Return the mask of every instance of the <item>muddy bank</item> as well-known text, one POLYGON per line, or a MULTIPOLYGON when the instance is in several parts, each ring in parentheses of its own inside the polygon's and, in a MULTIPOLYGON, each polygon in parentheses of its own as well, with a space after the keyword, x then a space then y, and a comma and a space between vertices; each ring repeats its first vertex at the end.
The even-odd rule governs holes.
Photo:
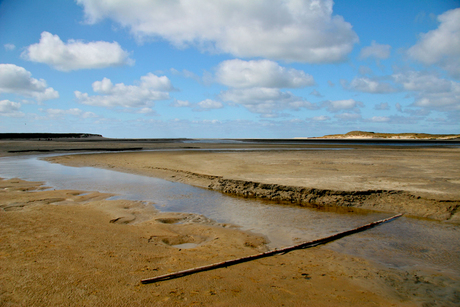
MULTIPOLYGON (((396 213, 402 213, 406 215, 456 223, 460 223, 460 200, 438 199, 413 194, 409 192, 398 190, 380 190, 342 191, 300 187, 231 179, 226 179, 221 176, 217 176, 202 174, 186 171, 156 167, 151 169, 157 176, 174 181, 178 181, 213 190, 223 193, 248 198, 254 198, 309 207, 322 208, 336 206, 341 207, 362 209, 396 213)), ((50 161, 56 160, 50 157, 50 161)))
POLYGON ((439 220, 449 220, 453 222, 460 223, 460 216, 458 213, 460 205, 460 201, 450 200, 442 200, 430 199, 413 195, 404 191, 369 190, 365 191, 338 191, 299 187, 274 184, 269 184, 246 181, 218 178, 220 179, 214 179, 209 188, 224 193, 253 198, 258 198, 282 202, 286 202, 303 206, 317 207, 334 206, 359 208, 382 211, 396 212, 421 217, 429 218, 439 220))
POLYGON ((365 148, 346 149, 341 148, 317 150, 287 150, 219 152, 192 151, 150 152, 85 155, 49 158, 46 160, 73 166, 89 166, 112 169, 124 172, 141 174, 181 182, 230 194, 246 197, 251 197, 315 207, 336 206, 351 208, 359 208, 411 215, 456 223, 460 223, 460 148, 382 148, 369 146, 365 148))
POLYGON ((296 251, 235 266, 201 273, 152 285, 141 285, 141 279, 257 253, 265 250, 264 239, 212 221, 201 216, 177 213, 160 213, 146 202, 106 199, 109 195, 96 192, 86 193, 67 190, 48 190, 40 184, 11 179, 0 181, 0 279, 0 306, 60 306, 64 305, 151 306, 236 306, 280 306, 284 305, 337 306, 419 306, 423 304, 446 306, 455 306, 460 281, 455 278, 417 270, 408 271, 384 268, 374 263, 318 247, 296 251))

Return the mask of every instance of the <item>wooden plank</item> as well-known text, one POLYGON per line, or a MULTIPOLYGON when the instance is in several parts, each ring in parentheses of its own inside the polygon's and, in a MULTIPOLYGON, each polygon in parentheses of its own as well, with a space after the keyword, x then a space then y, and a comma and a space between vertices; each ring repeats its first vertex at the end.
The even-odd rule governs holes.
POLYGON ((347 236, 367 230, 376 226, 395 219, 403 215, 398 213, 397 215, 361 226, 356 228, 335 234, 331 236, 287 247, 273 250, 262 253, 244 257, 225 261, 208 265, 171 273, 151 278, 141 280, 141 283, 146 284, 182 277, 196 273, 234 265, 250 261, 275 255, 287 253, 294 250, 308 248, 328 243, 342 238, 347 236))

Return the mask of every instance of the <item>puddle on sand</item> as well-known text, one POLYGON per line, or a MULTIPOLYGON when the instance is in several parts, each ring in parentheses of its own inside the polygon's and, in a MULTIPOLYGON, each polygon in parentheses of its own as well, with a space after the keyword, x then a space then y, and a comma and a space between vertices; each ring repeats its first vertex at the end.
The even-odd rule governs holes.
MULTIPOLYGON (((278 248, 335 234, 392 215, 388 213, 365 212, 352 214, 318 210, 286 205, 280 205, 236 197, 232 197, 216 192, 154 178, 88 167, 74 168, 39 160, 39 156, 0 157, 0 177, 7 178, 17 177, 25 180, 40 181, 56 189, 71 189, 89 191, 97 191, 117 194, 119 198, 153 202, 156 208, 164 212, 186 212, 199 214, 221 223, 238 225, 243 229, 264 235, 269 241, 269 248, 278 248)), ((328 248, 380 262, 392 267, 417 266, 450 270, 460 277, 460 236, 459 227, 443 223, 402 217, 394 221, 364 232, 327 244, 328 248)), ((189 242, 179 242, 173 246, 180 248, 193 248, 192 245, 178 246, 184 244, 197 244, 189 242)))
POLYGON ((198 247, 201 244, 193 243, 182 243, 184 244, 172 245, 172 247, 173 247, 181 249, 189 249, 198 247))

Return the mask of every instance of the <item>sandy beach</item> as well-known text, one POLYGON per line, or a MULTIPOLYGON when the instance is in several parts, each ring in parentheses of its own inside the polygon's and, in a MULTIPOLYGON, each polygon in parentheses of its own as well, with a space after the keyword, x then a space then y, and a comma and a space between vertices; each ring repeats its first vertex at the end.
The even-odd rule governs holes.
MULTIPOLYGON (((7 306, 147 306, 417 306, 455 306, 458 302, 459 278, 426 271, 391 269, 363 259, 335 252, 320 246, 154 284, 141 285, 141 279, 266 251, 264 238, 227 225, 218 224, 202 216, 180 213, 160 213, 151 204, 139 201, 107 200, 110 195, 101 193, 46 189, 41 183, 11 179, 0 181, 0 280, 0 306, 7 306), (197 244, 194 248, 174 247, 184 243, 197 244)), ((381 210, 390 213, 403 210, 410 215, 427 217, 456 225, 458 220, 459 185, 459 148, 360 148, 341 150, 294 150, 229 152, 225 151, 191 151, 189 147, 215 149, 222 145, 145 143, 139 147, 189 150, 165 152, 135 152, 53 157, 51 161, 73 166, 91 166, 147 175, 242 195, 249 190, 238 190, 234 183, 250 182, 268 185, 269 194, 265 193, 260 185, 250 187, 256 192, 248 197, 272 195, 275 187, 280 202, 281 187, 299 187, 342 192, 341 200, 337 194, 320 194, 312 205, 335 200, 343 205, 360 200, 360 208, 381 210), (387 195, 381 191, 390 191, 387 200, 395 199, 388 206, 374 200, 387 195), (375 198, 365 198, 355 191, 371 191, 375 198)), ((32 142, 2 143, 0 156, 22 154, 38 150, 70 150, 74 148, 133 147, 133 144, 99 143, 32 142)), ((262 149, 257 144, 247 147, 262 149)))

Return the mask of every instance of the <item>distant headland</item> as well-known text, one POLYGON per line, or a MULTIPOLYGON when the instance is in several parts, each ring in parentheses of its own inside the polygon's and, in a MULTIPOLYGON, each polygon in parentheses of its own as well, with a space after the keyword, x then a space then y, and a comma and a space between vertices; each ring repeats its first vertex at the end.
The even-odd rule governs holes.
POLYGON ((310 139, 389 139, 428 140, 447 140, 460 139, 460 134, 438 134, 416 133, 380 133, 361 131, 352 131, 345 134, 339 134, 327 135, 320 137, 314 137, 310 139))
POLYGON ((79 139, 86 138, 84 139, 93 138, 103 138, 103 136, 98 134, 80 133, 0 133, 0 139, 43 139, 79 139))

